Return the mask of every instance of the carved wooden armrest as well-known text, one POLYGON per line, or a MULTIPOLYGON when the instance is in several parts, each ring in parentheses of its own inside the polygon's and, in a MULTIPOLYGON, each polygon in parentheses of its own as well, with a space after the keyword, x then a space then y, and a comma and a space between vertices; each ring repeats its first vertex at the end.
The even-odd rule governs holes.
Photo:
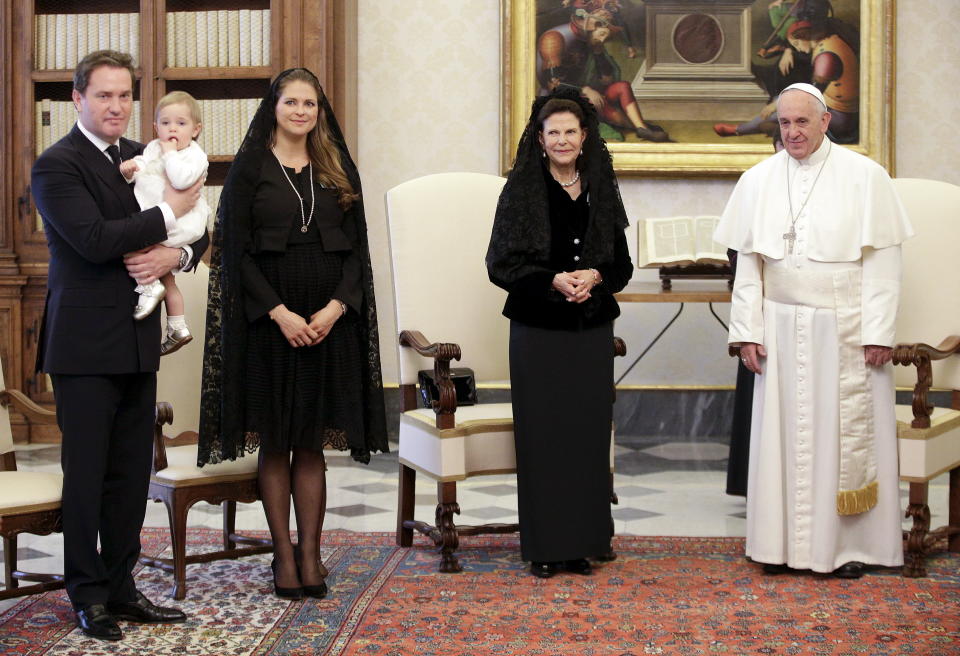
POLYGON ((0 405, 7 407, 12 407, 26 417, 32 422, 43 424, 56 424, 56 413, 45 409, 35 403, 19 390, 11 389, 0 391, 0 405))
POLYGON ((897 344, 893 350, 892 360, 895 365, 915 366, 917 370, 917 382, 914 388, 912 406, 914 419, 911 423, 912 428, 930 428, 930 417, 933 407, 927 400, 929 390, 933 383, 932 376, 932 361, 944 359, 952 355, 960 353, 960 336, 955 335, 945 338, 936 348, 923 343, 905 344, 897 344))
POLYGON ((453 416, 457 406, 455 386, 450 376, 450 360, 460 360, 461 354, 460 346, 454 343, 430 343, 421 332, 404 330, 399 334, 399 342, 401 346, 413 348, 419 354, 433 359, 435 379, 439 393, 439 400, 432 403, 432 407, 437 416, 437 428, 452 428, 454 424, 453 416))
POLYGON ((166 449, 164 441, 163 428, 164 424, 172 424, 173 418, 173 409, 170 403, 161 401, 156 403, 156 418, 154 428, 154 455, 152 471, 154 474, 165 469, 168 465, 166 454, 166 449))
POLYGON ((614 351, 614 356, 624 357, 627 352, 627 348, 625 343, 623 339, 614 335, 613 341, 614 351))

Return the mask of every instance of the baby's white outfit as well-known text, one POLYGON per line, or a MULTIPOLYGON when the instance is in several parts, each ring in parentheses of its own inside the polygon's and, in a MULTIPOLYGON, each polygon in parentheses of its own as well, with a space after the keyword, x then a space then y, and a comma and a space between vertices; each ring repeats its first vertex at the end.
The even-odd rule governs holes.
MULTIPOLYGON (((146 147, 142 155, 133 158, 138 167, 131 180, 135 182, 134 192, 141 209, 153 208, 162 202, 165 185, 168 180, 173 187, 180 190, 189 188, 207 173, 208 165, 207 155, 195 140, 187 148, 163 154, 159 139, 154 139, 146 147)), ((189 245, 199 239, 206 230, 210 208, 202 195, 191 210, 177 219, 175 228, 168 232, 168 238, 161 245, 177 248, 189 245)), ((136 291, 142 295, 156 297, 164 293, 163 284, 158 280, 146 285, 138 285, 136 291)))

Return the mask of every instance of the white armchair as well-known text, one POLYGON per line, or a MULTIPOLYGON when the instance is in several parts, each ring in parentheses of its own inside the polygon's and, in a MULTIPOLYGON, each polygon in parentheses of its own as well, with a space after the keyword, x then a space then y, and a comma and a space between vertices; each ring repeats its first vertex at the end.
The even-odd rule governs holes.
MULTIPOLYGON (((508 345, 509 321, 500 314, 507 294, 488 281, 484 259, 491 232, 497 201, 505 180, 497 176, 473 173, 442 173, 411 180, 387 191, 386 201, 397 325, 399 333, 399 370, 402 407, 399 430, 400 484, 398 494, 397 544, 410 547, 414 529, 431 538, 441 552, 440 572, 456 572, 462 569, 455 554, 460 536, 517 531, 517 524, 456 525, 452 515, 460 513, 455 484, 472 476, 515 472, 516 467, 511 403, 483 403, 458 408, 454 386, 450 378, 450 361, 464 359, 462 364, 473 369, 477 383, 503 383, 509 380, 508 345), (435 525, 414 519, 415 480, 417 471, 437 481, 437 503, 435 525), (431 408, 417 408, 417 376, 422 369, 433 369, 438 384, 440 400, 431 408)), ((622 341, 616 340, 621 356, 625 351, 622 341)))
POLYGON ((957 249, 960 242, 960 187, 944 182, 920 179, 895 179, 894 183, 917 234, 903 245, 903 279, 896 333, 899 342, 894 351, 895 370, 896 384, 914 388, 912 405, 897 405, 900 479, 909 482, 909 505, 905 514, 913 519, 912 527, 906 536, 904 576, 925 576, 924 557, 944 540, 949 551, 960 552, 960 356, 960 272, 957 249), (928 502, 928 482, 945 472, 949 472, 949 515, 947 524, 931 532, 928 502), (928 401, 928 391, 933 386, 952 390, 950 406, 934 408, 928 401))
POLYGON ((2 599, 63 588, 63 575, 24 572, 17 568, 17 536, 21 533, 45 535, 62 530, 61 515, 62 473, 54 473, 17 470, 8 406, 13 406, 33 423, 56 424, 56 414, 37 406, 19 391, 5 388, 2 366, 0 362, 0 535, 3 541, 4 583, 0 593, 2 599), (20 587, 20 581, 29 581, 32 585, 20 587))
POLYGON ((259 500, 256 453, 231 461, 197 468, 199 412, 209 270, 201 261, 196 272, 178 275, 177 283, 184 293, 188 323, 195 338, 191 344, 163 358, 158 376, 157 407, 154 447, 154 461, 149 488, 149 498, 165 504, 169 518, 173 558, 140 557, 142 563, 174 573, 173 598, 182 600, 186 594, 186 565, 273 551, 270 540, 238 535, 235 531, 236 502, 250 503, 259 500), (223 505, 223 548, 217 551, 186 555, 187 517, 190 508, 199 501, 223 505), (170 425, 171 438, 164 436, 164 425, 170 425))

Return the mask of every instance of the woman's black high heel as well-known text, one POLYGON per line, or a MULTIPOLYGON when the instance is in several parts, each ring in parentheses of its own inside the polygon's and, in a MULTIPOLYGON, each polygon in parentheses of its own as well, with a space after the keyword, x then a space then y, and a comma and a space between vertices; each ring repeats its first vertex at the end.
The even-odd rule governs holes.
POLYGON ((276 596, 285 599, 299 600, 303 598, 305 589, 302 587, 281 587, 277 584, 276 571, 276 561, 274 558, 271 562, 271 568, 273 575, 274 592, 276 596))
MULTIPOLYGON (((324 580, 318 585, 303 585, 302 590, 305 595, 312 598, 321 599, 325 597, 328 592, 328 587, 324 580)), ((295 560, 297 566, 298 574, 302 581, 302 575, 300 572, 300 549, 299 544, 294 546, 295 560)))

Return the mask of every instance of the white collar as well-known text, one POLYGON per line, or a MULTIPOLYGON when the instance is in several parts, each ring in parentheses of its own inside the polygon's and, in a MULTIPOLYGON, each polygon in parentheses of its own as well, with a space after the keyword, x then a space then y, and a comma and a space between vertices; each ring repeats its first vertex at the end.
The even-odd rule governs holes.
POLYGON ((79 119, 76 124, 79 129, 100 151, 105 153, 107 147, 111 145, 119 145, 119 138, 116 143, 112 144, 95 135, 83 126, 82 122, 79 119))
POLYGON ((821 164, 826 158, 831 147, 829 138, 825 135, 818 148, 805 159, 800 160, 794 158, 788 154, 789 159, 793 161, 797 166, 815 166, 821 164))

